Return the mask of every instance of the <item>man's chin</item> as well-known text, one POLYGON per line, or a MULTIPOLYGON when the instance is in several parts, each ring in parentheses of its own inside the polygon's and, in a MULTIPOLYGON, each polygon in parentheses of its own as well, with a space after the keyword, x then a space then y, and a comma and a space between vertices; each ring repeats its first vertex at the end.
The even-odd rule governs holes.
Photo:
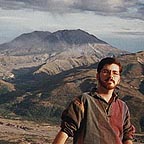
POLYGON ((111 90, 115 89, 115 87, 107 87, 107 90, 111 90))
POLYGON ((99 80, 100 85, 106 89, 109 90, 115 89, 116 85, 115 86, 114 82, 110 81, 103 81, 99 80))
POLYGON ((108 90, 116 89, 115 88, 116 86, 111 82, 109 83, 101 85, 108 90))
POLYGON ((105 86, 107 88, 105 89, 111 90, 116 88, 116 86, 111 84, 109 84, 105 86))

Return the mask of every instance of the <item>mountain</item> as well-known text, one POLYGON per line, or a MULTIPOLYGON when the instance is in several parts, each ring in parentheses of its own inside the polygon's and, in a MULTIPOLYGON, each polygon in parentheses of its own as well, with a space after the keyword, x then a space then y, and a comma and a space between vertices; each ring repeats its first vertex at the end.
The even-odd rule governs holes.
POLYGON ((122 79, 118 90, 120 98, 124 100, 128 105, 130 109, 132 117, 132 121, 136 127, 137 132, 144 133, 144 117, 143 113, 144 105, 144 51, 136 53, 128 53, 113 47, 107 43, 88 33, 78 29, 79 30, 62 30, 51 33, 51 32, 36 31, 31 33, 23 34, 11 41, 11 42, 0 45, 0 86, 0 116, 12 119, 27 119, 42 122, 60 122, 60 117, 61 113, 75 95, 77 96, 86 91, 88 91, 97 84, 95 77, 97 65, 100 59, 107 56, 115 56, 122 62, 123 68, 122 79))
POLYGON ((6 43, 0 45, 0 62, 3 68, 3 72, 0 72, 1 77, 5 77, 6 72, 7 74, 6 78, 7 77, 12 74, 12 70, 15 69, 26 68, 40 66, 40 67, 35 73, 45 72, 50 75, 57 74, 61 72, 62 71, 68 70, 72 68, 91 64, 96 62, 101 58, 107 56, 117 56, 127 52, 121 50, 113 47, 107 43, 97 38, 97 37, 82 30, 78 29, 79 30, 61 30, 51 33, 52 32, 35 31, 30 33, 26 33, 19 36, 10 42, 6 43))
POLYGON ((78 49, 79 46, 82 46, 90 44, 101 44, 108 45, 107 43, 88 33, 79 29, 77 30, 64 30, 58 31, 51 33, 49 32, 35 31, 31 33, 23 34, 16 38, 10 42, 6 43, 0 45, 0 50, 1 54, 14 55, 22 55, 20 56, 35 54, 39 54, 48 53, 50 56, 52 53, 56 53, 64 51, 75 47, 78 49))
POLYGON ((77 45, 91 43, 100 43, 105 44, 107 43, 99 39, 93 35, 90 34, 86 32, 79 29, 77 30, 60 30, 51 34, 52 35, 47 36, 45 40, 49 40, 47 41, 54 43, 52 42, 56 43, 61 41, 62 42, 69 44, 73 44, 77 45))
POLYGON ((36 31, 35 31, 31 33, 26 33, 21 35, 10 42, 6 43, 0 45, 0 49, 1 53, 8 55, 23 55, 31 53, 33 53, 34 50, 31 49, 35 49, 36 46, 38 50, 37 44, 38 46, 40 42, 41 44, 41 40, 42 42, 44 38, 50 34, 51 34, 50 32, 36 31))

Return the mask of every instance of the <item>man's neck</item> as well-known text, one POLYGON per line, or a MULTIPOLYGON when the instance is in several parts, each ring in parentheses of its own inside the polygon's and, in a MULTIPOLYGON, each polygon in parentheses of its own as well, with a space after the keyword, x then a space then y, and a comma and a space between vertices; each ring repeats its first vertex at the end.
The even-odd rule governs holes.
POLYGON ((109 101, 111 98, 113 94, 114 89, 110 90, 106 90, 108 89, 102 87, 98 87, 97 91, 100 96, 107 102, 109 102, 109 101))

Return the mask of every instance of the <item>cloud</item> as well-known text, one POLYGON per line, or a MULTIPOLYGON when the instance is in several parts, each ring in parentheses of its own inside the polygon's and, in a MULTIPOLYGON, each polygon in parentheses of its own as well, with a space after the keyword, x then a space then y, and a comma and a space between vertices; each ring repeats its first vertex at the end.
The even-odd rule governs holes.
POLYGON ((69 2, 68 0, 0 0, 0 7, 3 9, 13 9, 11 10, 18 9, 31 9, 41 11, 46 11, 58 13, 60 12, 63 13, 71 10, 70 9, 70 8, 73 2, 69 2))
POLYGON ((134 18, 144 20, 144 16, 143 18, 144 12, 144 1, 142 0, 0 0, 0 7, 3 9, 31 9, 41 11, 48 11, 54 13, 63 13, 82 12, 94 12, 95 14, 112 16, 116 16, 128 18, 134 18))

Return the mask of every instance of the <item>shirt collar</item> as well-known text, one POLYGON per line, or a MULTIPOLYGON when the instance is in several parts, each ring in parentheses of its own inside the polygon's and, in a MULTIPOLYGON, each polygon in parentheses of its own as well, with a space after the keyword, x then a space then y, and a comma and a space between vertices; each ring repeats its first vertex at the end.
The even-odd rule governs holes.
MULTIPOLYGON (((97 92, 97 88, 95 87, 96 88, 92 88, 90 92, 90 95, 93 97, 98 98, 104 100, 97 92)), ((113 101, 116 101, 118 99, 118 95, 116 91, 116 89, 113 93, 112 98, 113 96, 113 101)))

